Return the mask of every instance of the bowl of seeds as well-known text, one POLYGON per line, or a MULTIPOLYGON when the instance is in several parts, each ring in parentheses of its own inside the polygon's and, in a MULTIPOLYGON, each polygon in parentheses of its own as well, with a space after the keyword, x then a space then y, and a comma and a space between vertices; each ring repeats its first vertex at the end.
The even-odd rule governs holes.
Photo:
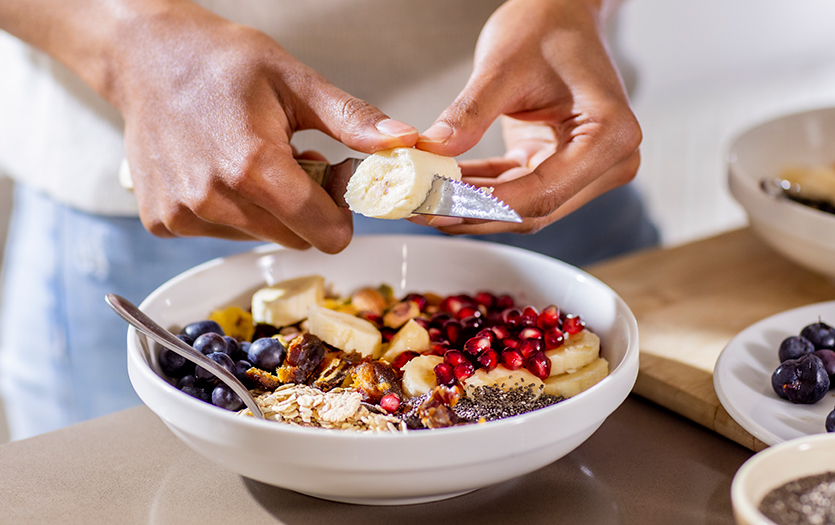
POLYGON ((731 496, 736 522, 740 525, 814 525, 835 523, 835 434, 827 433, 801 437, 773 446, 754 455, 739 469, 732 482, 731 496))

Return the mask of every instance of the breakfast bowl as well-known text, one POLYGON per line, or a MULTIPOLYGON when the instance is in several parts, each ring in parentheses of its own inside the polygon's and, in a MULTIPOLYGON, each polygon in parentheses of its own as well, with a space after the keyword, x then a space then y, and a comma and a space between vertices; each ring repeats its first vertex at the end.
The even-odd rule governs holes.
POLYGON ((744 132, 735 139, 730 147, 728 161, 730 192, 746 211, 751 228, 762 240, 787 258, 830 279, 835 279, 835 215, 783 197, 777 192, 765 191, 771 181, 782 178, 781 174, 788 168, 801 167, 832 166, 835 161, 835 107, 802 112, 784 116, 759 124, 744 132))
MULTIPOLYGON (((756 454, 744 463, 737 472, 732 482, 731 493, 732 505, 736 521, 740 525, 782 525, 782 523, 829 523, 829 521, 798 521, 797 517, 785 520, 781 519, 781 515, 789 514, 796 505, 792 492, 797 492, 798 487, 788 487, 790 491, 771 492, 804 478, 829 476, 829 482, 835 483, 835 434, 824 433, 797 438, 775 445, 756 454), (768 500, 763 500, 772 492, 768 500), (761 504, 766 507, 761 510, 761 504)), ((831 503, 830 503, 821 511, 832 513, 831 503)), ((806 512, 811 515, 816 509, 808 506, 806 512)), ((830 498, 835 490, 829 489, 830 498)))
POLYGON ((609 375, 589 389, 550 406, 508 418, 481 423, 397 433, 376 433, 303 427, 245 416, 210 405, 177 389, 160 369, 157 347, 132 327, 128 329, 128 370, 132 385, 144 403, 187 445, 210 460, 245 477, 323 499, 360 504, 388 505, 418 503, 448 498, 532 472, 568 454, 586 440, 625 399, 635 383, 638 369, 638 337, 636 320, 625 302, 603 283, 575 267, 526 250, 478 241, 438 236, 371 236, 355 238, 348 248, 336 255, 288 250, 272 245, 200 265, 163 284, 139 305, 156 322, 174 332, 191 322, 205 318, 213 310, 230 306, 248 308, 254 291, 286 279, 315 274, 323 276, 335 293, 348 294, 361 287, 388 284, 399 298, 410 292, 433 292, 437 294, 473 293, 483 290, 511 294, 518 302, 541 308, 551 304, 582 316, 588 328, 600 336, 600 353, 609 363, 609 375))

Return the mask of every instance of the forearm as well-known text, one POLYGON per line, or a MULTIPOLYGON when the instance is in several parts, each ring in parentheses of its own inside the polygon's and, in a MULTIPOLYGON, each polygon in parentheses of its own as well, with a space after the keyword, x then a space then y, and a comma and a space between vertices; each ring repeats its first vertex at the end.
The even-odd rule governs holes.
POLYGON ((101 96, 118 106, 121 96, 119 88, 120 66, 123 62, 123 53, 132 46, 129 39, 142 38, 136 30, 137 26, 152 24, 155 18, 165 12, 180 9, 203 10, 190 2, 179 0, 75 0, 71 2, 64 0, 4 0, 0 5, 0 28, 48 54, 77 74, 101 96))

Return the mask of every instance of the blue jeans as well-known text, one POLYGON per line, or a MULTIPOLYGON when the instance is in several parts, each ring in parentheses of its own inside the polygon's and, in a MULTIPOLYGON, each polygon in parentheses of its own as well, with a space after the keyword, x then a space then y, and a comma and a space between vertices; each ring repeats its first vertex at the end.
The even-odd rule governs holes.
MULTIPOLYGON (((140 403, 128 380, 126 366, 126 323, 111 311, 103 299, 107 293, 117 293, 138 304, 161 283, 189 268, 210 259, 245 251, 259 244, 203 238, 158 239, 146 232, 138 219, 96 216, 66 207, 19 183, 15 190, 15 202, 6 249, 0 329, 0 394, 3 398, 12 439, 20 439, 126 408, 140 403)), ((484 239, 537 250, 578 266, 657 243, 657 233, 644 214, 639 200, 630 188, 619 188, 534 236, 492 235, 484 239)), ((438 233, 403 221, 380 221, 355 216, 355 233, 438 233)))

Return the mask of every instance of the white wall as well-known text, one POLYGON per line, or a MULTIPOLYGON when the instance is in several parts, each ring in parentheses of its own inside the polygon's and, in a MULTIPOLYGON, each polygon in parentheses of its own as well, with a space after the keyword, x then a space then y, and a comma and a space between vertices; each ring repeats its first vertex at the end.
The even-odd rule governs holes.
POLYGON ((633 105, 644 130, 643 161, 638 180, 647 197, 650 210, 661 225, 664 244, 677 244, 745 224, 745 214, 728 193, 724 158, 732 138, 748 126, 781 113, 835 104, 835 1, 826 0, 626 0, 620 12, 618 47, 637 69, 637 84, 633 94, 633 105))

